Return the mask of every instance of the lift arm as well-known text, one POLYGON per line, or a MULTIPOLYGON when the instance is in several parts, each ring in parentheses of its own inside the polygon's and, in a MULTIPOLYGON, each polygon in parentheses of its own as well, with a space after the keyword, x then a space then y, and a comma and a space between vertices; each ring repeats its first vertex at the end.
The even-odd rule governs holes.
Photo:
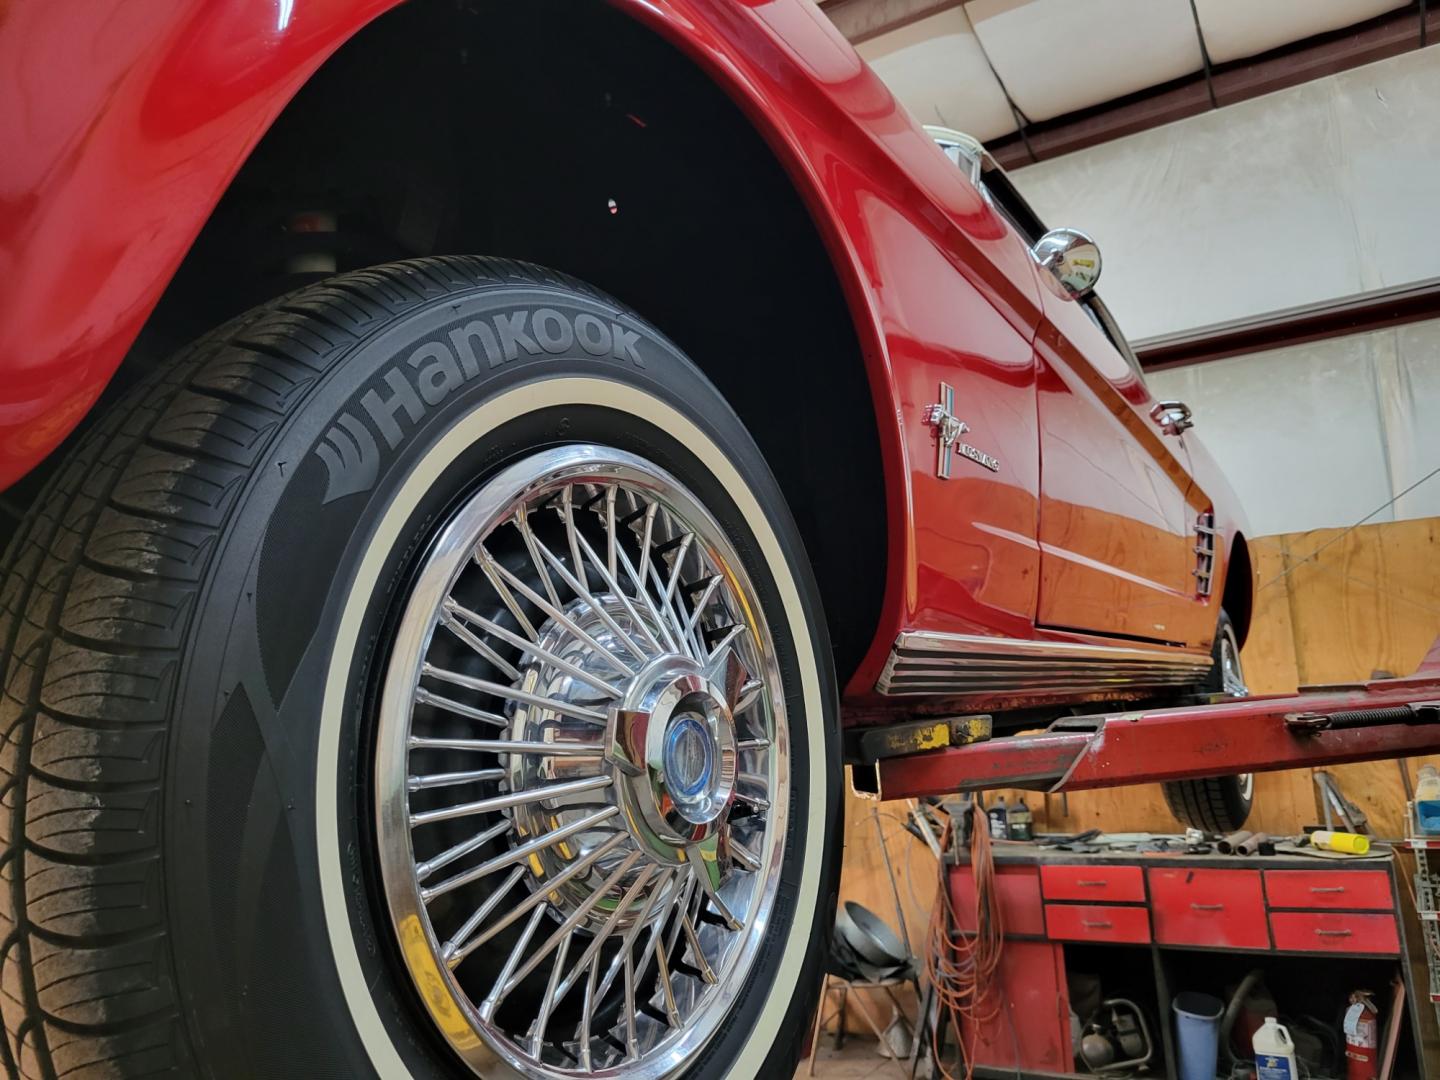
POLYGON ((1397 758, 1440 752, 1440 642, 1438 638, 1414 676, 1333 686, 1307 687, 1293 695, 1236 698, 1205 705, 1063 718, 1044 731, 883 760, 873 766, 880 799, 920 797, 959 791, 1013 787, 1059 792, 1397 758))

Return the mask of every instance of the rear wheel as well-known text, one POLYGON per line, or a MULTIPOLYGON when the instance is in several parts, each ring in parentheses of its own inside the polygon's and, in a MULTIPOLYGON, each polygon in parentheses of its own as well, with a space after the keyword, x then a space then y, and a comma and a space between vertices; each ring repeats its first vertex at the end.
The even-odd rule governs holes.
POLYGON ((481 259, 428 259, 336 277, 249 314, 194 346, 104 418, 60 470, 7 553, 0 638, 4 848, 0 883, 2 1059, 10 1076, 564 1077, 603 1072, 620 1080, 789 1074, 813 1014, 838 877, 839 778, 835 686, 818 600, 794 525, 755 445, 711 384, 655 329, 583 284, 532 267, 481 259))
MULTIPOLYGON (((1165 800, 1172 814, 1185 825, 1212 833, 1225 834, 1241 829, 1251 812, 1254 798, 1254 774, 1246 774, 1169 782, 1162 785, 1165 800)), ((1222 611, 1212 652, 1214 664, 1203 690, 1208 693, 1240 698, 1249 694, 1241 662, 1239 643, 1230 618, 1222 611)))

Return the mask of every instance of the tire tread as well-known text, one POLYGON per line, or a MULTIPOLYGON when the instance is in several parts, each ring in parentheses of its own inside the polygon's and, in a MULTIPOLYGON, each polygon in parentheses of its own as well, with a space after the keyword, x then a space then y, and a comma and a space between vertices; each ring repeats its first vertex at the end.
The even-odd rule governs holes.
POLYGON ((204 336, 154 372, 104 412, 52 475, 0 558, 0 1020, 0 1068, 22 1078, 183 1076, 197 1073, 172 960, 163 887, 164 758, 174 694, 200 592, 221 537, 265 451, 308 394, 355 345, 417 306, 453 292, 500 284, 557 284, 614 304, 608 296, 566 276, 508 260, 445 256, 356 271, 273 300, 204 336))

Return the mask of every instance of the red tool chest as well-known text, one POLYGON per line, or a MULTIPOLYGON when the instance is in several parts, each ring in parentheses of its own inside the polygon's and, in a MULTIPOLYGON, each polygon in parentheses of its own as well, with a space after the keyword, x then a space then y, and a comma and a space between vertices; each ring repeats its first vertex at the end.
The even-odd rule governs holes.
POLYGON ((1149 868, 1147 873, 1157 942, 1170 945, 1205 946, 1245 949, 1268 949, 1271 945, 1260 870, 1251 869, 1212 869, 1189 867, 1149 868))
MULTIPOLYGON (((1163 1040, 1166 1059, 1154 1071, 1175 1076, 1166 967, 1185 971, 1187 954, 1256 955, 1246 966, 1277 967, 1260 957, 1324 957, 1357 964, 1358 983, 1382 969, 1400 973, 1405 982, 1416 1061, 1421 1060, 1413 1011, 1416 998, 1408 967, 1397 905, 1395 865, 1391 857, 1343 862, 1300 856, 1249 857, 1111 853, 1083 855, 1000 842, 995 848, 997 894, 1005 939, 998 993, 1003 1007, 979 1012, 991 1019, 964 1032, 965 1044, 983 1076, 988 1068, 1012 1077, 1017 1073, 1081 1074, 1071 1042, 1067 960, 1076 950, 1089 967, 1110 968, 1107 957, 1131 971, 1152 972, 1157 1044, 1163 1040)), ((975 885, 970 866, 962 864, 950 868, 949 882, 959 933, 975 932, 975 885)))

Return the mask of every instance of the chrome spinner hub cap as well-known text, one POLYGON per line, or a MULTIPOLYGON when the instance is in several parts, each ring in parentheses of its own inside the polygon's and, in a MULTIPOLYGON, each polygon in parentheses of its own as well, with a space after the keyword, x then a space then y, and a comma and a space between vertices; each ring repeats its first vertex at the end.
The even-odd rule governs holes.
POLYGON ((600 446, 571 446, 539 453, 500 472, 460 509, 426 555, 402 614, 381 694, 375 764, 377 843, 381 878, 403 964, 442 1036, 481 1078, 604 1076, 652 1080, 680 1073, 720 1028, 755 958, 776 898, 785 829, 788 744, 774 646, 746 572, 716 521, 677 480, 638 457, 600 446))
POLYGON ((653 858, 677 865, 689 861, 693 847, 714 842, 720 833, 735 793, 737 754, 731 701, 744 706, 752 683, 745 667, 732 650, 724 650, 703 667, 689 658, 671 655, 659 657, 637 675, 624 701, 613 711, 606 758, 614 768, 622 805, 631 832, 653 858))

